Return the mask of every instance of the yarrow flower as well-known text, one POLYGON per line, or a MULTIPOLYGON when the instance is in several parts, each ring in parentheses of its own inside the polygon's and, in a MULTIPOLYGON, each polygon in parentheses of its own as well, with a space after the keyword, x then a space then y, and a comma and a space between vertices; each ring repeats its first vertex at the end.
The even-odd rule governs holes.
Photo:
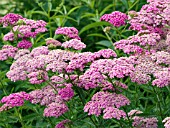
POLYGON ((48 38, 44 41, 46 41, 46 45, 50 48, 56 48, 57 46, 61 46, 62 45, 60 41, 59 43, 59 41, 52 38, 48 38))
POLYGON ((30 41, 23 39, 22 41, 18 42, 17 46, 18 48, 27 49, 32 47, 32 43, 30 41))
POLYGON ((3 25, 3 27, 7 27, 8 25, 12 25, 11 26, 16 24, 19 19, 23 19, 24 18, 20 15, 12 13, 8 13, 8 14, 4 16, 1 20, 1 22, 3 25))
POLYGON ((120 119, 120 117, 125 117, 125 112, 121 110, 117 109, 120 108, 122 106, 129 105, 130 103, 129 99, 128 99, 124 96, 120 94, 105 92, 97 92, 94 96, 93 94, 92 100, 87 103, 86 104, 84 107, 84 111, 89 113, 88 114, 88 115, 92 115, 93 114, 97 116, 98 116, 102 113, 102 109, 104 109, 103 113, 104 112, 105 113, 104 116, 105 119, 111 118, 115 118, 120 119))
POLYGON ((158 124, 157 126, 158 121, 156 117, 145 118, 140 116, 137 116, 137 114, 140 114, 144 112, 137 110, 132 110, 128 113, 128 117, 129 115, 131 120, 132 118, 133 122, 132 125, 136 128, 140 127, 141 128, 158 128, 158 124))
POLYGON ((59 123, 54 127, 57 128, 66 128, 68 127, 64 127, 68 124, 67 123, 71 122, 71 121, 67 119, 65 120, 64 120, 59 123))
POLYGON ((114 12, 110 13, 112 14, 104 14, 100 19, 102 22, 103 20, 108 22, 112 24, 113 26, 118 27, 122 26, 126 24, 126 20, 128 19, 128 16, 125 14, 121 12, 117 11, 114 12))
POLYGON ((62 47, 67 48, 72 48, 76 50, 83 50, 81 49, 86 48, 86 45, 84 43, 77 39, 70 39, 72 40, 67 41, 62 44, 62 47))
POLYGON ((9 57, 14 58, 18 50, 19 49, 10 45, 4 45, 2 48, 2 50, 0 50, 0 60, 2 60, 3 61, 8 59, 9 57))
POLYGON ((61 34, 67 36, 69 38, 76 39, 80 40, 80 37, 78 35, 78 30, 74 27, 60 27, 56 29, 55 34, 61 34))
POLYGON ((167 117, 161 122, 165 123, 164 126, 166 128, 170 128, 170 117, 167 117))
POLYGON ((10 108, 12 108, 16 106, 22 106, 24 104, 24 100, 28 100, 31 101, 32 99, 32 97, 28 94, 25 92, 19 92, 17 93, 13 93, 8 96, 3 97, 0 102, 2 103, 6 103, 1 107, 0 108, 0 112, 6 110, 10 108))

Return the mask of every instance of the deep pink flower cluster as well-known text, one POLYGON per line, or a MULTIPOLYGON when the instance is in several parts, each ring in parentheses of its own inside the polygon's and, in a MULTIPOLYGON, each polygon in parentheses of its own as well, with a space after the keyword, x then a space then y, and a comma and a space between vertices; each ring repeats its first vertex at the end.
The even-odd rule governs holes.
POLYGON ((23 49, 27 49, 32 47, 32 43, 30 41, 23 39, 22 41, 18 42, 17 47, 23 49))
POLYGON ((17 106, 22 106, 24 104, 24 100, 28 100, 31 101, 32 100, 32 96, 31 98, 30 94, 28 94, 25 92, 19 92, 17 93, 13 93, 8 96, 3 97, 0 102, 3 103, 4 103, 4 105, 0 107, 0 112, 14 107, 17 106))
POLYGON ((67 48, 72 48, 76 50, 83 50, 81 49, 86 48, 86 45, 84 43, 77 39, 70 39, 72 40, 67 41, 62 44, 62 47, 67 48))
POLYGON ((86 104, 84 107, 84 111, 89 113, 88 114, 88 115, 92 115, 93 114, 97 116, 101 115, 103 108, 104 110, 104 114, 103 118, 106 119, 115 118, 119 120, 120 120, 121 117, 125 118, 126 116, 125 112, 121 110, 117 109, 120 108, 122 106, 129 105, 130 103, 129 99, 126 98, 126 97, 121 94, 112 93, 106 92, 97 92, 97 93, 93 95, 92 100, 87 103, 86 104))
POLYGON ((66 125, 66 124, 70 122, 71 121, 67 119, 65 120, 64 120, 59 123, 54 127, 57 128, 68 128, 64 126, 66 125))
POLYGON ((55 34, 61 34, 67 36, 69 38, 77 39, 80 40, 80 37, 78 35, 78 30, 74 27, 60 27, 56 29, 55 34))
POLYGON ((170 128, 170 117, 167 117, 161 122, 165 123, 164 126, 166 128, 170 128))
POLYGON ((118 27, 122 26, 126 24, 126 20, 128 19, 128 16, 124 13, 117 11, 115 11, 110 14, 104 14, 100 19, 102 22, 103 20, 108 22, 112 24, 113 26, 118 27))
POLYGON ((3 27, 6 27, 10 25, 11 26, 15 25, 19 19, 23 19, 24 18, 20 15, 12 13, 8 13, 8 14, 4 16, 1 20, 1 22, 3 25, 3 27))
POLYGON ((170 9, 169 4, 170 2, 167 0, 149 0, 150 3, 143 6, 139 12, 130 12, 129 21, 130 19, 129 23, 131 24, 131 29, 140 31, 143 30, 149 30, 151 32, 155 32, 161 34, 163 34, 163 27, 170 24, 169 22, 170 18, 169 15, 170 9))
POLYGON ((0 60, 2 60, 3 61, 8 59, 9 57, 14 58, 18 50, 19 49, 10 45, 4 45, 2 48, 2 50, 0 50, 0 60))

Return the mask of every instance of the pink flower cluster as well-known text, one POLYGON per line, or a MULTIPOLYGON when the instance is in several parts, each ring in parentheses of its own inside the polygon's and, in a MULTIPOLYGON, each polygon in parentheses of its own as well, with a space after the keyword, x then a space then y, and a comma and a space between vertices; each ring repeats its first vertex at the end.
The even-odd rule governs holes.
POLYGON ((60 41, 59 43, 59 41, 52 38, 48 38, 44 41, 46 41, 46 45, 50 48, 53 47, 51 48, 56 48, 57 46, 61 46, 62 45, 60 41))
POLYGON ((69 38, 77 39, 80 40, 80 37, 78 35, 78 30, 74 27, 60 27, 56 29, 55 34, 58 34, 56 35, 61 34, 67 36, 69 38))
POLYGON ((164 126, 166 128, 170 128, 170 117, 167 117, 161 122, 165 123, 164 126))
POLYGON ((81 49, 86 48, 86 45, 84 43, 77 39, 70 39, 72 40, 67 41, 62 44, 62 47, 67 48, 72 48, 76 50, 83 50, 81 49))
POLYGON ((141 128, 158 128, 158 124, 157 126, 158 121, 157 118, 154 117, 146 118, 139 116, 136 115, 140 114, 144 112, 137 110, 132 110, 128 113, 128 117, 129 115, 130 117, 133 121, 132 125, 136 128, 140 127, 141 128))
POLYGON ((128 17, 127 15, 123 13, 118 11, 115 11, 110 14, 104 14, 100 19, 102 22, 103 20, 108 22, 112 24, 113 26, 118 27, 122 26, 126 24, 126 19, 127 21, 128 17))
POLYGON ((8 59, 9 57, 14 58, 18 50, 19 49, 10 45, 4 45, 2 48, 2 50, 0 50, 0 60, 2 60, 3 61, 8 59))
POLYGON ((31 98, 30 94, 28 94, 25 92, 19 92, 17 93, 13 93, 8 96, 3 97, 0 102, 3 103, 4 103, 4 105, 0 107, 0 112, 14 107, 17 106, 22 106, 24 104, 24 100, 28 100, 31 101, 32 100, 32 96, 31 98))
POLYGON ((18 42, 17 47, 23 49, 27 49, 32 47, 32 43, 30 41, 23 39, 22 41, 18 42))
POLYGON ((146 53, 148 51, 152 52, 153 51, 154 51, 156 46, 159 42, 161 38, 159 34, 155 33, 149 33, 149 31, 141 31, 143 32, 138 32, 138 34, 130 37, 128 39, 124 39, 119 41, 115 43, 114 44, 114 45, 116 49, 120 49, 124 51, 123 52, 128 54, 133 53, 139 54, 146 53))
POLYGON ((125 118, 126 117, 126 113, 122 110, 117 109, 120 108, 122 106, 129 105, 130 103, 129 99, 128 99, 124 96, 121 94, 112 93, 108 92, 97 92, 97 93, 93 95, 92 100, 87 103, 86 104, 84 107, 84 111, 89 113, 88 114, 88 115, 92 115, 93 114, 97 116, 101 115, 103 109, 104 109, 103 114, 104 112, 103 118, 106 119, 116 118, 116 119, 120 120, 121 117, 125 118))
POLYGON ((169 25, 169 21, 170 17, 168 17, 170 7, 169 6, 169 1, 165 1, 158 0, 156 1, 150 1, 151 3, 144 5, 140 11, 138 12, 134 12, 133 10, 132 14, 130 11, 129 23, 131 24, 131 27, 129 28, 140 31, 143 30, 149 30, 151 32, 155 32, 161 34, 163 33, 162 27, 167 24, 169 25))
POLYGON ((20 15, 12 13, 8 13, 8 14, 4 16, 1 20, 1 22, 3 25, 3 27, 6 27, 10 25, 11 26, 15 25, 19 19, 23 19, 24 18, 20 15))
POLYGON ((71 121, 67 119, 65 120, 64 120, 59 123, 54 127, 57 128, 68 128, 64 126, 66 125, 66 124, 70 122, 71 121))

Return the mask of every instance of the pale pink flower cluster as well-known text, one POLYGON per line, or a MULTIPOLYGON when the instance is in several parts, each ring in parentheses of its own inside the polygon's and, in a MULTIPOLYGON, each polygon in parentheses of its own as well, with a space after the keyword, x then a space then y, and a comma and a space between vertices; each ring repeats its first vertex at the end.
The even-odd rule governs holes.
POLYGON ((24 104, 24 100, 28 100, 31 101, 32 100, 32 96, 31 98, 30 94, 28 94, 25 92, 19 92, 17 93, 13 93, 8 96, 3 97, 0 102, 3 103, 4 103, 4 105, 0 107, 0 112, 14 107, 17 106, 22 106, 24 104))
POLYGON ((60 27, 56 29, 55 34, 58 34, 56 35, 61 34, 67 36, 69 38, 76 39, 80 40, 80 37, 78 35, 78 30, 74 27, 60 27))
POLYGON ((120 120, 121 117, 125 118, 126 117, 126 113, 122 110, 119 110, 120 107, 127 105, 131 104, 130 103, 129 99, 128 99, 124 96, 121 94, 112 93, 108 92, 96 92, 98 93, 94 94, 91 100, 92 101, 87 102, 85 106, 84 107, 84 111, 89 113, 88 114, 88 115, 92 115, 93 114, 97 116, 101 115, 103 109, 104 116, 103 114, 103 118, 105 119, 108 119, 115 118, 119 120, 120 120))
POLYGON ((0 50, 0 60, 2 60, 3 61, 8 59, 9 57, 14 58, 18 50, 19 49, 10 45, 4 45, 2 48, 2 50, 0 50))
POLYGON ((46 41, 46 45, 50 48, 53 47, 51 48, 56 48, 57 46, 61 46, 62 45, 60 41, 59 43, 59 41, 52 38, 48 38, 44 41, 46 41))
POLYGON ((158 121, 156 117, 147 117, 145 118, 141 116, 136 116, 139 114, 144 113, 142 111, 136 110, 131 110, 128 114, 128 115, 133 121, 132 126, 133 124, 134 128, 158 128, 158 123, 157 125, 158 121))
POLYGON ((170 117, 167 117, 161 122, 165 123, 164 126, 166 128, 170 128, 170 117))
POLYGON ((139 54, 146 53, 148 51, 152 52, 153 51, 155 50, 155 47, 159 42, 161 38, 159 34, 155 33, 148 33, 148 31, 141 31, 143 32, 138 32, 138 34, 133 36, 131 36, 127 39, 124 39, 119 41, 115 43, 114 44, 114 45, 116 49, 120 49, 124 51, 123 52, 128 54, 133 53, 139 54))
POLYGON ((86 46, 84 43, 77 39, 72 39, 68 41, 67 41, 62 44, 62 47, 67 48, 72 48, 76 50, 81 50, 87 47, 86 46))
POLYGON ((115 11, 110 14, 104 14, 100 19, 102 22, 103 20, 108 22, 112 24, 113 26, 118 27, 122 26, 126 24, 126 20, 128 19, 128 16, 124 13, 117 11, 115 11))

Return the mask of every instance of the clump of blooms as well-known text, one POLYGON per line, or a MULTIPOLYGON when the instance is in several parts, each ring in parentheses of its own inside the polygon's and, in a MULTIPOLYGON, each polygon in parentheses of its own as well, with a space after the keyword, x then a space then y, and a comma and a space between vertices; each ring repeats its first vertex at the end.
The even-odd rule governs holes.
POLYGON ((102 22, 103 20, 108 22, 112 24, 113 26, 118 27, 122 26, 126 24, 126 20, 128 19, 128 16, 124 13, 118 11, 114 11, 116 12, 112 12, 111 14, 104 14, 100 19, 102 22))
POLYGON ((16 39, 14 38, 20 39, 21 37, 21 39, 25 38, 23 39, 30 38, 34 38, 38 35, 37 34, 44 32, 48 31, 47 30, 45 27, 47 23, 46 22, 42 20, 38 20, 36 21, 24 18, 21 20, 19 21, 23 21, 22 22, 21 26, 20 24, 18 25, 19 24, 14 25, 11 31, 5 35, 4 34, 3 40, 6 41, 13 41, 16 39))
POLYGON ((128 113, 128 117, 129 115, 130 117, 133 121, 132 125, 136 128, 140 127, 141 128, 158 128, 158 124, 157 126, 158 121, 157 118, 154 117, 146 118, 139 116, 136 115, 140 114, 144 112, 137 110, 132 110, 128 113))
POLYGON ((80 40, 80 37, 78 35, 78 30, 74 27, 60 27, 56 29, 55 34, 59 35, 59 34, 67 36, 67 37, 72 39, 76 39, 80 40))
POLYGON ((12 13, 8 13, 8 14, 4 16, 1 20, 1 22, 3 25, 3 27, 6 27, 10 25, 11 26, 15 25, 19 19, 23 19, 24 18, 20 15, 12 13))
POLYGON ((56 48, 57 46, 61 46, 62 45, 60 41, 59 43, 59 41, 52 38, 48 38, 44 41, 46 41, 46 45, 50 48, 53 47, 51 48, 56 48))
POLYGON ((97 116, 101 115, 103 108, 104 110, 104 115, 103 117, 104 119, 115 118, 119 120, 120 120, 121 117, 125 118, 126 115, 124 111, 122 110, 117 109, 123 106, 131 104, 130 103, 129 99, 128 99, 124 96, 121 94, 112 93, 106 92, 97 92, 97 93, 93 95, 92 100, 87 103, 86 104, 84 107, 84 111, 89 113, 88 114, 88 115, 92 115, 93 114, 97 116))
POLYGON ((64 126, 66 125, 66 124, 70 122, 71 121, 67 119, 65 120, 64 120, 59 123, 54 127, 57 128, 68 128, 64 126))
POLYGON ((17 53, 18 50, 19 49, 10 45, 4 45, 2 48, 2 50, 0 50, 0 60, 2 60, 3 61, 8 59, 9 57, 14 58, 16 53, 17 53))
POLYGON ((86 48, 86 45, 84 43, 77 39, 70 39, 72 40, 67 41, 62 44, 62 47, 67 48, 72 48, 76 50, 83 50, 81 49, 86 48))
POLYGON ((30 53, 31 52, 27 49, 20 49, 20 51, 19 49, 15 55, 14 59, 16 60, 21 57, 25 55, 30 53))
POLYGON ((158 44, 161 38, 159 34, 155 33, 150 33, 147 31, 141 31, 143 32, 138 32, 137 35, 131 36, 127 39, 124 39, 119 41, 115 43, 114 44, 114 45, 116 49, 120 49, 124 51, 123 52, 128 54, 132 53, 141 54, 146 52, 149 51, 151 52, 156 50, 156 48, 155 48, 158 44))
POLYGON ((158 33, 160 34, 164 34, 163 29, 165 25, 170 25, 169 21, 170 19, 169 14, 170 10, 169 1, 165 0, 149 0, 150 3, 143 6, 140 11, 135 13, 134 11, 130 14, 129 19, 129 23, 131 24, 130 28, 134 30, 140 31, 143 30, 150 30, 148 31, 158 33))
POLYGON ((13 93, 8 96, 3 97, 0 102, 5 104, 1 107, 0 108, 0 112, 14 107, 17 106, 22 106, 24 104, 24 100, 28 100, 31 101, 32 99, 32 97, 28 94, 25 92, 20 92, 16 93, 13 93))
POLYGON ((22 41, 18 42, 17 46, 18 48, 27 49, 32 47, 32 43, 30 41, 23 39, 22 41))
POLYGON ((170 117, 167 117, 161 122, 165 123, 164 126, 166 128, 170 128, 170 117))

